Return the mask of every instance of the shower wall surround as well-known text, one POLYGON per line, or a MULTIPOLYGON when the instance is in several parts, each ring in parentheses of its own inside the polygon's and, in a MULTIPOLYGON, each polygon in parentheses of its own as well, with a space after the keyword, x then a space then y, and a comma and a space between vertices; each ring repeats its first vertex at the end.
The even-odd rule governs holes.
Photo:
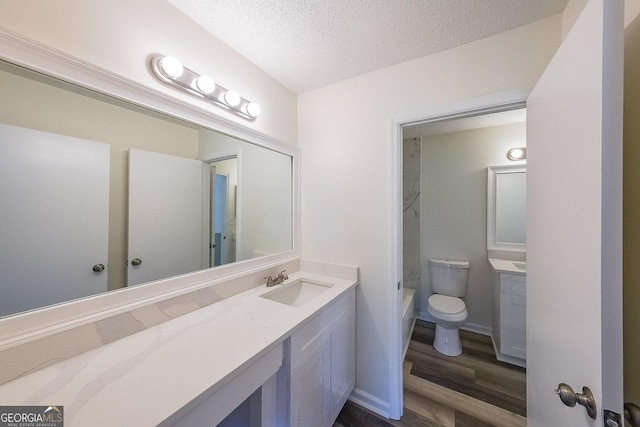
POLYGON ((403 286, 407 288, 419 289, 421 281, 420 242, 420 211, 421 207, 420 198, 421 180, 421 137, 403 140, 403 286))

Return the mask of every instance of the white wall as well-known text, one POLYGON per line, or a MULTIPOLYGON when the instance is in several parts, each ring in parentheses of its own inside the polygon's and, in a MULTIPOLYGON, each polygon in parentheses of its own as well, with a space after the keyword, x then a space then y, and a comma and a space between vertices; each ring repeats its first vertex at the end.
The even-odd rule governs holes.
POLYGON ((561 41, 561 15, 470 44, 347 80, 325 88, 300 95, 298 104, 299 122, 298 140, 302 153, 302 254, 304 258, 356 265, 360 267, 357 308, 357 376, 356 395, 368 398, 372 407, 382 414, 388 409, 390 398, 389 359, 390 355, 389 300, 396 283, 390 276, 390 172, 390 125, 392 116, 398 113, 409 112, 504 91, 533 86, 561 41))
POLYGON ((165 1, 149 0, 125 0, 91 1, 80 0, 26 1, 9 0, 0 2, 0 27, 22 35, 164 93, 211 111, 215 114, 262 132, 292 145, 296 145, 296 96, 246 59, 201 28, 165 1), (156 80, 150 73, 148 64, 150 56, 155 54, 175 55, 189 68, 202 73, 208 73, 224 87, 236 89, 243 96, 259 103, 262 107, 262 114, 253 123, 222 109, 183 93, 156 80))
POLYGON ((432 294, 428 258, 466 260, 470 262, 467 293, 465 300, 469 316, 465 327, 489 334, 492 329, 492 315, 493 271, 488 261, 487 248, 487 166, 524 164, 507 160, 506 153, 511 148, 526 147, 526 122, 430 136, 422 138, 422 187, 421 210, 422 214, 421 235, 422 284, 419 303, 421 317, 431 319, 427 312, 428 298, 432 294))

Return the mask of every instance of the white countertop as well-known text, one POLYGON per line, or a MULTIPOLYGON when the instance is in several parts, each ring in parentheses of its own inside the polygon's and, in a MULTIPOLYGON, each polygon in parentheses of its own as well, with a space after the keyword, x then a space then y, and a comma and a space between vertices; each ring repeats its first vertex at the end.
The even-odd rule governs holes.
POLYGON ((501 259, 489 258, 489 262, 495 271, 501 273, 510 273, 515 274, 526 275, 526 261, 521 261, 507 260, 501 259), (525 266, 524 270, 517 267, 514 263, 519 264, 524 264, 525 266))
POLYGON ((356 285, 356 281, 305 272, 291 273, 287 283, 303 278, 330 283, 333 287, 300 307, 291 307, 258 296, 275 288, 258 287, 43 369, 0 386, 0 405, 64 405, 65 426, 96 426, 133 425, 146 426, 157 425, 205 391, 211 394, 222 387, 245 368, 286 339, 300 324, 347 290, 356 285))

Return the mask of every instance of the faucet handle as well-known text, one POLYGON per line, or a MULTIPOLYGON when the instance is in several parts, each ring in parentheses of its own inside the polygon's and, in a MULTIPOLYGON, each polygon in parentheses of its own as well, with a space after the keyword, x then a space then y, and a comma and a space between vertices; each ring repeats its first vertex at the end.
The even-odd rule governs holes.
POLYGON ((288 279, 288 275, 284 272, 286 272, 286 270, 282 270, 278 275, 278 277, 284 279, 282 280, 286 280, 288 279))

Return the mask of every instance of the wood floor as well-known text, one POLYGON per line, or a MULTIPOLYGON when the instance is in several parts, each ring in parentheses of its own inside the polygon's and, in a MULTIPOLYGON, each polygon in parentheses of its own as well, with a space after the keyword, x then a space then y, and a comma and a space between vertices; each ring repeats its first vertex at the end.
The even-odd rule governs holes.
POLYGON ((385 419, 348 401, 333 427, 387 427, 402 426, 465 427, 481 427, 490 426, 511 427, 526 426, 526 376, 525 369, 497 361, 490 337, 461 330, 463 354, 457 357, 448 357, 439 353, 432 347, 435 325, 418 319, 404 363, 404 416, 398 421, 385 419))

